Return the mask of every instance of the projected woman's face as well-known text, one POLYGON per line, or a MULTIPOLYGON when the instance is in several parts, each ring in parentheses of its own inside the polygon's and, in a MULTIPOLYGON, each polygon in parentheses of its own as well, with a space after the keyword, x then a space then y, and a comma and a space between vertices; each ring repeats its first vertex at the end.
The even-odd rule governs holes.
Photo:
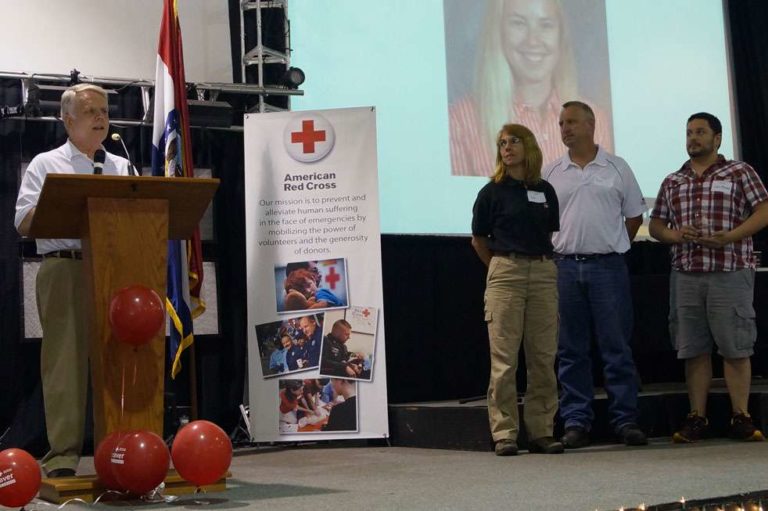
POLYGON ((508 0, 504 2, 501 31, 503 50, 513 75, 517 83, 533 83, 550 82, 559 59, 560 37, 560 11, 554 0, 508 0))

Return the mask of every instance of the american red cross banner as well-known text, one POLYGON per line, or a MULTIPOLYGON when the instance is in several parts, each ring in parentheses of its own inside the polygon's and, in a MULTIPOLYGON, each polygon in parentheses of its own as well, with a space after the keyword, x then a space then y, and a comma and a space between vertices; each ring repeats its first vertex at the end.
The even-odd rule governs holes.
POLYGON ((388 436, 387 407, 375 113, 374 108, 355 108, 322 111, 249 114, 244 121, 249 373, 250 432, 254 441, 300 441, 343 438, 382 438, 388 436))

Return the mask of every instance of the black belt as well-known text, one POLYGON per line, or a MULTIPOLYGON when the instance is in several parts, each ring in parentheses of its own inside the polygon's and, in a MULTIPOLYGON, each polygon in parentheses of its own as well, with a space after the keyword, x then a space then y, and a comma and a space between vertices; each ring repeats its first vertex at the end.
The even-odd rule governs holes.
POLYGON ((519 259, 534 260, 538 260, 540 261, 552 259, 552 255, 547 254, 539 255, 526 254, 514 252, 493 252, 494 257, 495 256, 513 258, 519 259))
POLYGON ((616 256, 621 254, 613 252, 609 253, 599 254, 564 254, 554 253, 554 259, 558 260, 567 259, 578 261, 585 261, 594 260, 602 258, 616 256))
POLYGON ((42 258, 48 258, 52 257, 57 258, 82 260, 82 252, 79 250, 58 250, 43 254, 42 258))

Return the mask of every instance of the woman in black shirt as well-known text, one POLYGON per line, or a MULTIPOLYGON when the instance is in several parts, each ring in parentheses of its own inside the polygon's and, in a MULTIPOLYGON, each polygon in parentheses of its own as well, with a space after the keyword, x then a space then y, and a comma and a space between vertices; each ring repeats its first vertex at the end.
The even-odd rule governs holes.
POLYGON ((479 257, 488 268, 485 296, 485 316, 490 340, 491 372, 488 393, 489 420, 497 456, 517 454, 518 418, 516 376, 520 346, 525 348, 528 383, 524 408, 524 419, 529 439, 529 452, 563 453, 563 445, 553 439, 553 422, 557 407, 557 390, 554 366, 557 347, 558 302, 556 266, 552 260, 551 232, 559 230, 559 206, 553 187, 541 178, 542 154, 534 135, 526 126, 515 124, 503 125, 497 137, 496 167, 492 180, 479 191, 473 210, 472 245, 479 257))

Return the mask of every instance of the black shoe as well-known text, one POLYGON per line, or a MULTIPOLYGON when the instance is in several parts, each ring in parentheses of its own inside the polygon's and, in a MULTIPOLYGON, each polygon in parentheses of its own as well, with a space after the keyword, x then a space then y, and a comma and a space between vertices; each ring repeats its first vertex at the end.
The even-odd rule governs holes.
POLYGON ((707 437, 708 433, 708 422, 706 418, 699 416, 696 410, 694 410, 687 416, 680 430, 674 433, 672 439, 673 443, 693 443, 707 437))
POLYGON ((589 434, 585 428, 578 426, 573 426, 565 428, 565 433, 561 440, 566 449, 574 449, 588 446, 590 442, 589 434))
POLYGON ((518 454, 518 447, 515 440, 509 439, 502 439, 504 440, 497 441, 495 445, 495 454, 498 456, 512 456, 518 454))
POLYGON ((75 477, 76 473, 75 469, 67 468, 58 468, 47 472, 47 478, 56 478, 75 477))
POLYGON ((619 432, 619 437, 623 443, 629 446, 636 446, 647 445, 648 442, 645 433, 633 422, 622 427, 619 432))
POLYGON ((763 441, 764 437, 762 432, 754 426, 750 415, 743 413, 738 413, 733 415, 731 420, 729 436, 734 439, 746 441, 763 441))
POLYGON ((529 440, 529 453, 559 454, 564 452, 564 445, 560 442, 555 440, 552 436, 529 440))

